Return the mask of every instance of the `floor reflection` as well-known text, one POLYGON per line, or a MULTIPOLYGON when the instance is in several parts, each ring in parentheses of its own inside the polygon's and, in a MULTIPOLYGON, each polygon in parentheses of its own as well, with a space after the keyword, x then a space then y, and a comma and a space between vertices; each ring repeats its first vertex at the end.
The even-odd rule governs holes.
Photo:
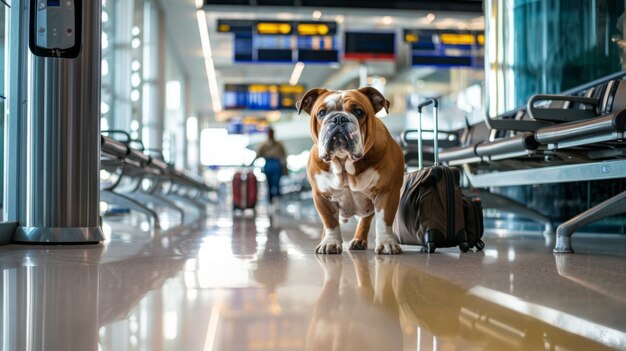
POLYGON ((11 255, 4 254, 0 260, 1 267, 0 292, 2 292, 2 304, 0 304, 0 330, 2 334, 0 345, 2 350, 43 350, 53 348, 60 350, 97 350, 98 328, 99 269, 98 264, 103 247, 76 247, 70 248, 37 248, 21 247, 19 254, 11 255), (80 337, 75 336, 80 332, 80 337))
POLYGON ((7 246, 0 248, 0 333, 0 350, 101 350, 105 351, 158 350, 421 350, 599 350, 611 347, 625 350, 626 273, 623 269, 623 253, 557 256, 545 249, 540 235, 535 240, 491 238, 485 252, 459 254, 457 249, 430 255, 410 251, 398 256, 375 255, 372 250, 334 255, 312 255, 319 238, 319 222, 278 216, 250 218, 229 216, 211 219, 202 227, 160 236, 132 232, 132 226, 119 233, 113 232, 110 244, 96 247, 37 247, 7 246))
POLYGON ((393 257, 376 256, 373 278, 370 273, 370 258, 363 254, 349 254, 350 267, 344 267, 344 257, 340 255, 317 255, 317 259, 324 272, 324 281, 322 291, 314 306, 313 314, 306 337, 306 350, 401 350, 403 341, 399 313, 399 307, 392 286, 392 278, 399 263, 393 257), (346 276, 354 274, 354 278, 346 276))

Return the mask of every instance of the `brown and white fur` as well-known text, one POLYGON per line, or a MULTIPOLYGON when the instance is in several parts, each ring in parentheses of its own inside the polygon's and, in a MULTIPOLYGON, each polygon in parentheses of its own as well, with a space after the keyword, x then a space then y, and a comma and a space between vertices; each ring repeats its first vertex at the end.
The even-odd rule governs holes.
POLYGON ((403 182, 404 158, 399 146, 394 140, 380 119, 375 116, 383 107, 387 112, 390 104, 379 91, 370 87, 355 90, 335 91, 320 88, 309 90, 297 104, 298 112, 304 111, 311 116, 311 133, 314 143, 310 155, 307 170, 308 177, 312 187, 314 203, 323 223, 322 242, 316 247, 316 253, 329 254, 342 252, 342 238, 339 223, 340 219, 345 222, 351 217, 355 215, 360 217, 355 234, 349 245, 350 250, 367 250, 368 233, 372 219, 376 219, 376 238, 375 253, 401 254, 401 249, 392 231, 392 225, 398 206, 401 187, 403 182))

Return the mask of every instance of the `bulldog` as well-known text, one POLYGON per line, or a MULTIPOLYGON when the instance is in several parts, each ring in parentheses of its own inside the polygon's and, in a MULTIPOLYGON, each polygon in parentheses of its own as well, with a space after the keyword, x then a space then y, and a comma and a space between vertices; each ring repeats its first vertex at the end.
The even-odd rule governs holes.
POLYGON ((355 234, 349 245, 349 250, 367 250, 369 227, 375 216, 376 222, 376 236, 375 253, 400 254, 402 251, 392 231, 392 226, 399 202, 400 193, 403 181, 404 165, 403 153, 382 122, 374 115, 382 109, 388 110, 390 103, 380 92, 373 88, 367 87, 356 90, 335 91, 319 88, 308 91, 296 105, 299 114, 304 111, 311 116, 310 129, 314 144, 311 150, 307 170, 308 178, 312 188, 314 203, 323 224, 322 240, 315 251, 321 254, 341 254, 343 244, 339 222, 347 222, 349 218, 355 215, 360 217, 355 234))

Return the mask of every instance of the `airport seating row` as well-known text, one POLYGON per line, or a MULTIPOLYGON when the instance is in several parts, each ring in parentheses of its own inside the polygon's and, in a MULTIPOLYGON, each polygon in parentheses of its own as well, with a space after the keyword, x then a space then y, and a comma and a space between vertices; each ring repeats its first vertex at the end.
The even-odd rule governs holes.
POLYGON ((160 207, 168 208, 179 214, 180 223, 185 223, 186 207, 190 205, 203 215, 208 204, 214 201, 215 191, 201 180, 189 173, 175 169, 173 165, 166 163, 160 151, 156 150, 146 150, 141 141, 131 139, 130 135, 124 131, 108 130, 101 133, 101 172, 100 190, 101 200, 111 205, 116 206, 123 210, 135 210, 148 216, 156 229, 161 227, 159 217, 156 209, 160 207))
MULTIPOLYGON (((462 167, 469 186, 476 188, 483 188, 609 179, 618 179, 626 177, 626 144, 624 137, 626 124, 626 71, 622 71, 572 89, 557 95, 538 94, 531 97, 525 106, 493 118, 487 115, 485 121, 456 132, 456 136, 450 137, 454 132, 443 133, 444 140, 457 142, 457 145, 442 145, 440 161, 449 165, 462 167)), ((623 192, 561 224, 557 229, 555 252, 572 252, 571 235, 582 226, 600 219, 626 212, 626 192, 623 192)), ((415 131, 404 131, 403 141, 406 151, 414 147, 414 141, 407 136, 415 131)), ((525 212, 544 222, 545 216, 528 208, 525 212)), ((505 210, 511 204, 501 203, 499 209, 505 210)), ((547 228, 551 228, 551 224, 546 220, 547 228)))

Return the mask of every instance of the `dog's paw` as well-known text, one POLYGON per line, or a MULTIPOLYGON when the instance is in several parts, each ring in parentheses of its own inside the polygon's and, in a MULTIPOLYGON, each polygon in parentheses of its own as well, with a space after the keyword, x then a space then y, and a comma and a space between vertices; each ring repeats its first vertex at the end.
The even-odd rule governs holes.
POLYGON ((358 239, 352 239, 349 244, 349 249, 352 250, 367 250, 367 241, 358 239))
POLYGON ((375 249, 376 254, 401 254, 402 250, 398 242, 394 239, 385 239, 383 240, 377 241, 375 249))
POLYGON ((322 240, 322 242, 316 247, 315 252, 318 254, 342 254, 342 241, 334 238, 327 238, 322 240))

